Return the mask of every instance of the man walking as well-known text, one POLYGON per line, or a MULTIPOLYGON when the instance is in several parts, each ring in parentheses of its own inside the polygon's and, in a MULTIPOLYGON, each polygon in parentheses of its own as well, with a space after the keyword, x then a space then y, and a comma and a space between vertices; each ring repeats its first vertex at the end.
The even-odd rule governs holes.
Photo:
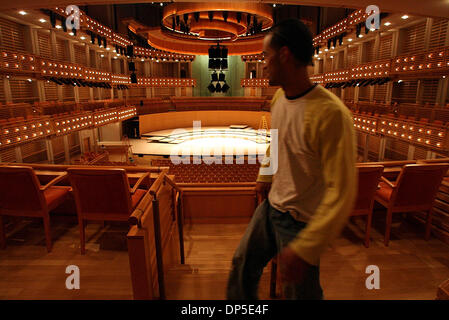
POLYGON ((321 86, 312 84, 306 68, 312 63, 313 49, 312 35, 306 26, 297 19, 288 19, 276 25, 264 39, 265 68, 271 85, 281 87, 272 99, 271 110, 271 128, 278 130, 278 157, 277 170, 273 176, 259 174, 256 190, 260 193, 269 192, 267 198, 258 206, 234 255, 228 282, 227 299, 257 299, 258 284, 264 267, 275 255, 279 255, 284 296, 288 299, 323 299, 319 278, 319 259, 331 240, 337 236, 345 224, 350 213, 356 196, 357 185, 355 136, 351 113, 337 97, 321 86))

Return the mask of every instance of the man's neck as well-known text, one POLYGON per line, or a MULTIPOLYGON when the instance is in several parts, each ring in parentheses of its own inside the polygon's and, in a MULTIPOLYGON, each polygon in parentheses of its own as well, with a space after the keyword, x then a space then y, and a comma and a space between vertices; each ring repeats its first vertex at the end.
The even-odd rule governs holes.
POLYGON ((299 70, 295 70, 295 72, 290 72, 286 73, 285 81, 282 87, 287 97, 295 97, 300 95, 310 89, 313 85, 309 78, 307 71, 303 69, 299 70))

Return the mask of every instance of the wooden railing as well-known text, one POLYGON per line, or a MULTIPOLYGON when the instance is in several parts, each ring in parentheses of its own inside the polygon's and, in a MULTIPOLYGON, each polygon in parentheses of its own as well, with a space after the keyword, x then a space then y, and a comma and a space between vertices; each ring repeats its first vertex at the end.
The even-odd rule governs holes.
POLYGON ((261 111, 266 102, 266 97, 194 97, 174 97, 169 99, 177 111, 211 110, 231 110, 254 111, 261 111))
POLYGON ((137 83, 132 83, 129 75, 116 74, 98 69, 87 67, 81 64, 60 61, 46 58, 42 58, 33 54, 3 49, 0 52, 0 73, 15 74, 29 77, 31 79, 41 79, 50 80, 60 84, 72 85, 74 83, 80 86, 87 86, 91 87, 101 83, 103 88, 121 85, 125 85, 131 87, 192 87, 196 86, 196 80, 183 78, 149 77, 137 76, 137 83))
POLYGON ((86 111, 63 115, 43 116, 39 116, 12 122, 7 121, 0 124, 0 149, 27 142, 41 138, 64 135, 81 130, 91 128, 100 127, 109 123, 121 121, 134 117, 137 113, 136 108, 132 107, 111 108, 102 110, 98 110, 94 112, 86 111))
MULTIPOLYGON (((316 74, 309 76, 312 82, 325 85, 330 84, 341 84, 345 83, 349 86, 355 86, 360 82, 364 80, 372 80, 370 83, 374 85, 376 78, 379 82, 383 78, 412 78, 419 79, 425 76, 434 77, 437 75, 445 75, 449 74, 449 47, 443 47, 426 51, 428 52, 397 56, 390 59, 380 60, 349 67, 320 74, 316 74)), ((268 79, 262 79, 241 79, 242 86, 255 87, 268 87, 268 79)))

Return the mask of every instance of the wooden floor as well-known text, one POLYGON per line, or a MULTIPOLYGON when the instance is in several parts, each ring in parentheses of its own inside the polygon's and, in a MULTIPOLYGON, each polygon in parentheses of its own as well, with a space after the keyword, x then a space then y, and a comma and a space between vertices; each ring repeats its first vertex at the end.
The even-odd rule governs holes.
MULTIPOLYGON (((125 237, 128 226, 118 224, 102 226, 89 223, 87 230, 88 243, 86 256, 80 256, 78 227, 74 218, 52 217, 52 228, 54 247, 51 253, 46 253, 43 226, 39 220, 19 221, 8 226, 7 250, 0 250, 0 299, 133 299, 125 237), (81 275, 80 290, 67 290, 65 286, 66 276, 65 270, 68 265, 78 265, 81 275)), ((350 224, 321 258, 321 281, 326 299, 434 299, 438 285, 449 277, 449 246, 433 237, 428 242, 424 241, 422 227, 396 216, 389 248, 383 246, 384 214, 379 212, 374 218, 371 248, 365 249, 361 240, 364 223, 360 219, 350 224), (365 286, 366 275, 365 270, 368 265, 377 265, 380 269, 380 290, 368 290, 365 286)), ((169 299, 224 299, 228 274, 233 253, 245 229, 245 225, 228 224, 224 225, 185 225, 186 265, 173 268, 167 275, 167 295, 169 299)), ((266 268, 259 290, 261 299, 268 299, 268 268, 266 268)))

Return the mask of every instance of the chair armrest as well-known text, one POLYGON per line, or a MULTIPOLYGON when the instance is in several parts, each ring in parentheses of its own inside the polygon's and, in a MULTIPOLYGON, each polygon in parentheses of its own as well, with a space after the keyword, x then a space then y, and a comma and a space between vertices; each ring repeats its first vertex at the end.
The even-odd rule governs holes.
POLYGON ((51 185, 52 186, 57 183, 63 180, 68 175, 66 172, 62 174, 60 174, 55 178, 45 185, 44 186, 40 186, 40 191, 44 191, 48 189, 51 185))
POLYGON ((145 178, 149 178, 150 173, 148 172, 145 173, 145 174, 140 177, 131 190, 130 189, 131 194, 134 194, 137 189, 143 181, 145 178))
POLYGON ((396 188, 396 184, 393 183, 383 176, 381 176, 381 180, 387 184, 392 188, 396 188))

